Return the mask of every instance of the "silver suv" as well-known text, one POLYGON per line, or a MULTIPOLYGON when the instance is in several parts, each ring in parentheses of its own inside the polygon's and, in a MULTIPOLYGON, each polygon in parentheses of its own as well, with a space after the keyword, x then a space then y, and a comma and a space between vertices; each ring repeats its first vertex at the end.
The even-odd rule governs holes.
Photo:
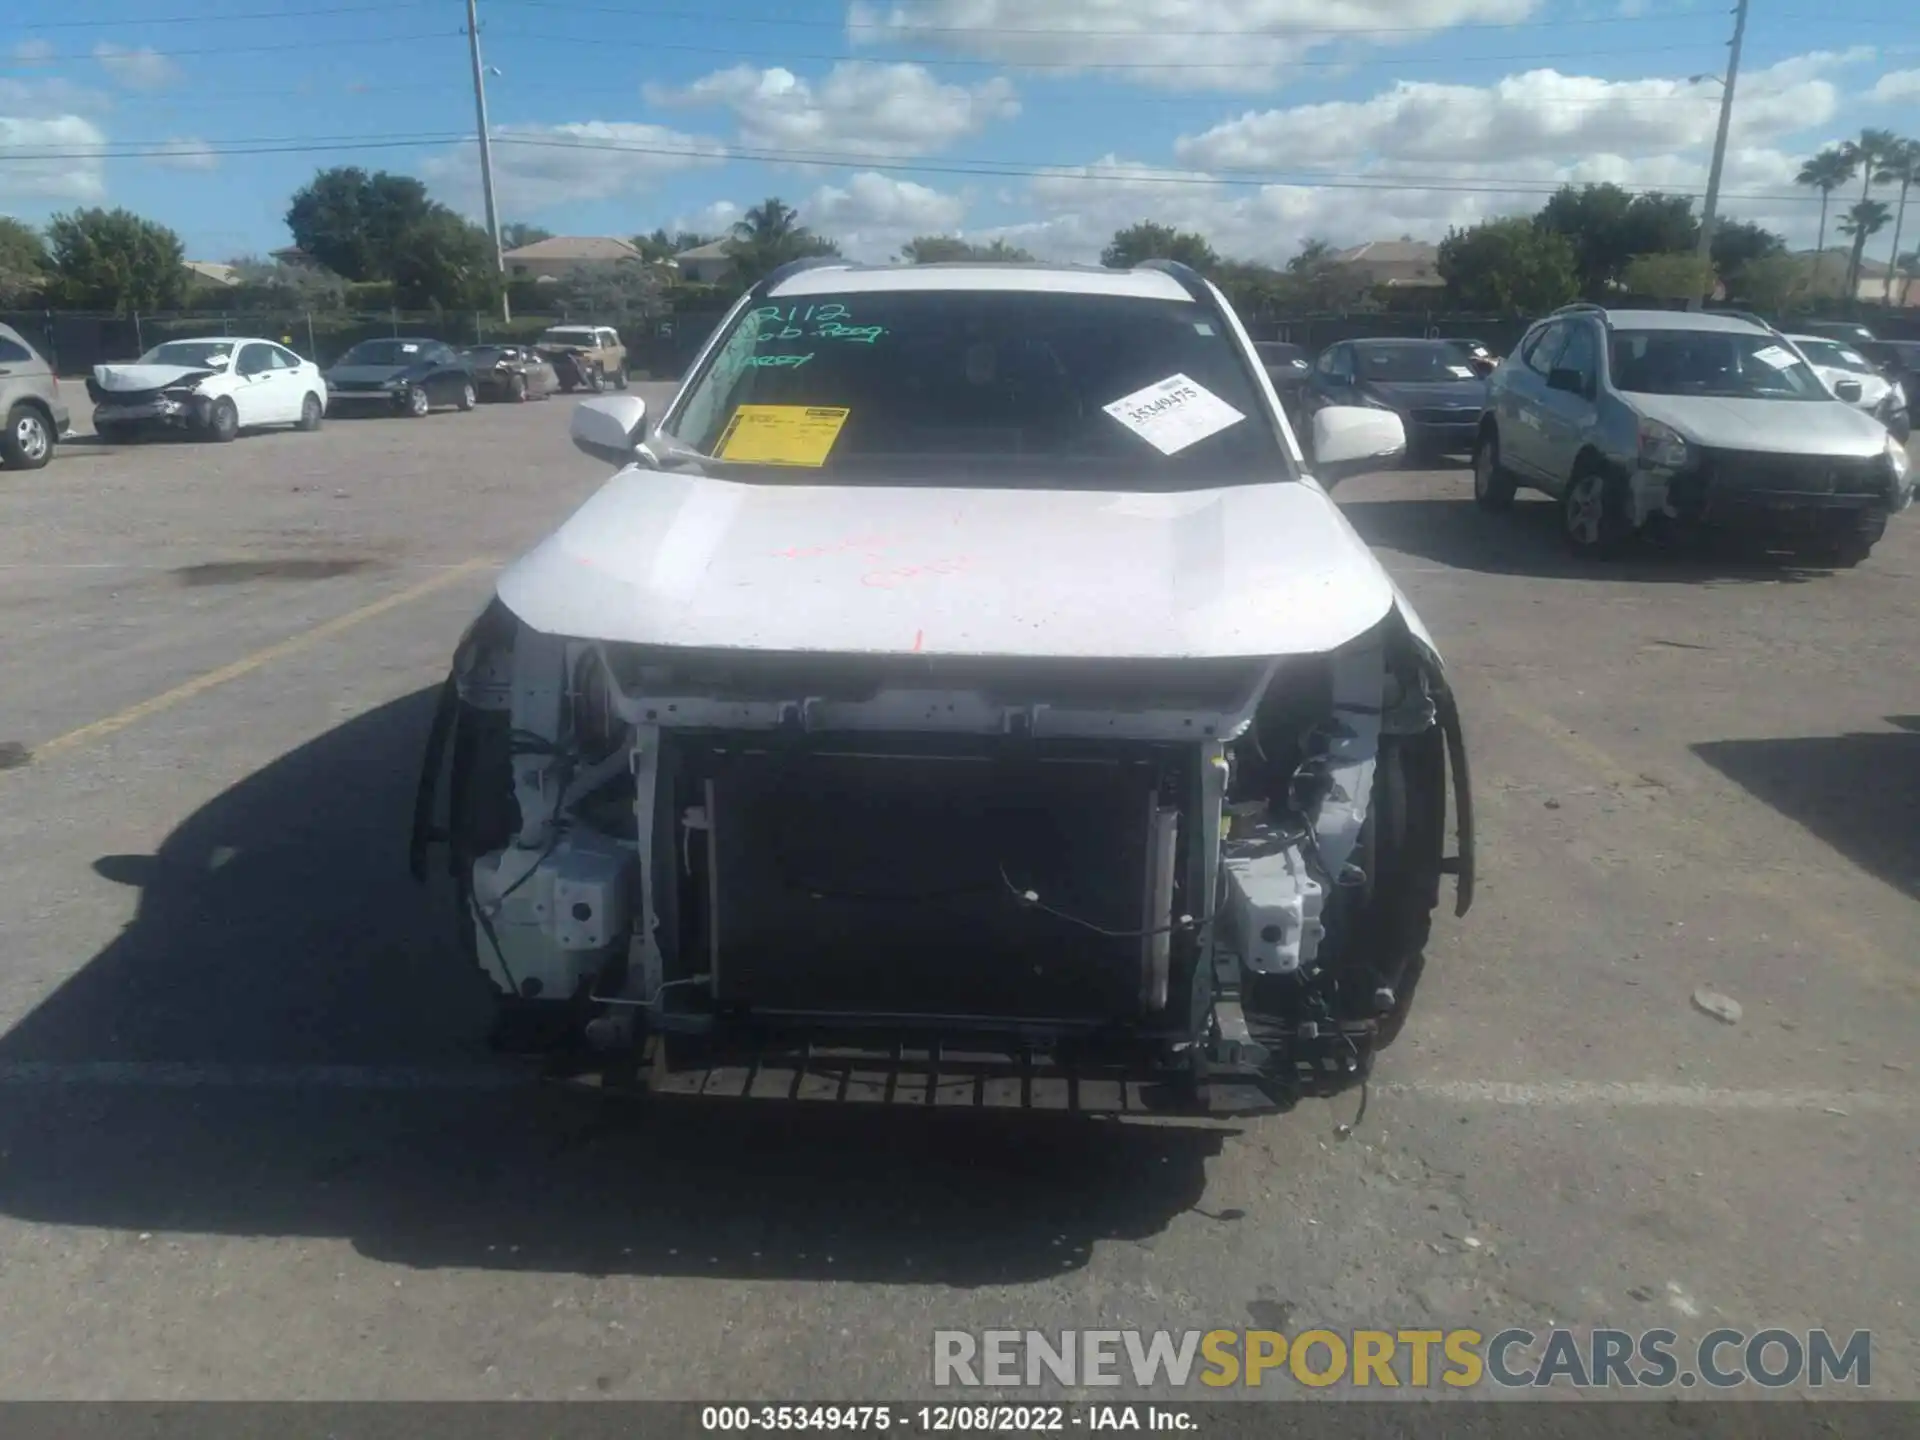
POLYGON ((1858 564, 1882 535, 1888 518, 1911 503, 1914 481, 1905 450, 1875 418, 1838 399, 1780 334, 1753 316, 1614 309, 1584 304, 1564 307, 1533 326, 1490 378, 1473 459, 1475 499, 1488 509, 1505 509, 1523 485, 1560 499, 1566 538, 1577 552, 1612 555, 1652 523, 1708 526, 1785 536, 1838 565, 1858 564))
POLYGON ((49 462, 58 439, 70 430, 68 410, 61 400, 57 382, 50 366, 15 329, 0 323, 0 464, 13 469, 38 469, 49 462))

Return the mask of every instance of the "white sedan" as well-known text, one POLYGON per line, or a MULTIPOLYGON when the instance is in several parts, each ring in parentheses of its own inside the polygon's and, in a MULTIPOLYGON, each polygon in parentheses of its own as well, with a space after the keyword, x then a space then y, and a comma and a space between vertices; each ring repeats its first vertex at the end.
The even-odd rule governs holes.
POLYGON ((1843 341, 1811 335, 1789 334, 1787 338, 1837 397, 1880 420, 1898 440, 1904 444, 1911 432, 1910 398, 1899 381, 1887 375, 1850 344, 1843 341), (1859 388, 1843 394, 1839 387, 1848 381, 1859 388))
POLYGON ((231 441, 242 429, 285 424, 307 431, 319 428, 326 409, 327 390, 318 368, 278 343, 246 336, 173 340, 154 347, 132 364, 96 366, 88 382, 96 433, 104 441, 128 440, 149 429, 185 429, 219 442, 231 441))

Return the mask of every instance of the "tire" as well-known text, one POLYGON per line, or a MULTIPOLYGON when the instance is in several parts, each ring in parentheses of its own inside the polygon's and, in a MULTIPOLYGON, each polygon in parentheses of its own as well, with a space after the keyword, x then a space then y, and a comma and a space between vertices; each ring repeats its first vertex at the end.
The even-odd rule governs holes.
POLYGON ((237 408, 230 397, 219 397, 213 401, 207 413, 205 437, 216 443, 229 443, 235 439, 239 430, 237 408))
POLYGON ((14 405, 7 413, 4 432, 0 434, 0 458, 8 469, 36 470, 49 463, 57 443, 57 436, 48 415, 36 405, 22 401, 14 405))
POLYGON ((629 377, 624 361, 616 372, 613 381, 614 388, 624 392, 629 386, 629 377))
POLYGON ((475 387, 471 380, 462 381, 462 387, 457 402, 457 408, 463 412, 473 410, 477 402, 475 387))
POLYGON ((315 431, 321 427, 324 412, 324 408, 318 396, 312 392, 308 392, 304 398, 300 417, 297 423, 297 429, 308 432, 315 431))
POLYGON ((1488 427, 1479 437, 1473 455, 1474 499, 1482 509, 1497 512, 1511 509, 1518 487, 1514 475, 1500 464, 1498 432, 1488 427))
POLYGON ((604 373, 597 362, 589 370, 587 376, 587 388, 593 393, 601 393, 605 388, 606 383, 604 373))
POLYGON ((404 413, 410 418, 420 418, 428 415, 432 407, 431 398, 425 388, 417 386, 408 390, 405 399, 404 413))
POLYGON ((528 383, 525 375, 516 373, 509 376, 508 382, 507 395, 508 400, 514 403, 524 403, 528 398, 528 383))
POLYGON ((1562 527, 1567 543, 1575 554, 1607 560, 1618 556, 1635 534, 1626 507, 1624 482, 1595 466, 1576 469, 1562 498, 1562 527))

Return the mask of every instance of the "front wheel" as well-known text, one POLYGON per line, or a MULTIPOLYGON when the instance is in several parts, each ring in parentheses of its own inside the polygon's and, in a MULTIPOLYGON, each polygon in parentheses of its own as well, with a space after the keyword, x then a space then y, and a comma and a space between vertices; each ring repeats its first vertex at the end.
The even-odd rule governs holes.
POLYGON ((408 390, 405 397, 405 413, 412 418, 425 417, 431 410, 431 400, 426 390, 420 387, 413 387, 408 390))
POLYGON ((508 400, 515 403, 525 402, 528 397, 528 383, 526 375, 515 373, 510 376, 508 382, 508 400))
POLYGON ((217 443, 228 443, 236 438, 238 431, 237 407, 231 398, 221 397, 213 401, 208 412, 206 426, 207 437, 217 443))
POLYGON ((613 382, 615 388, 622 391, 627 390, 629 383, 629 376, 624 363, 616 370, 613 382))
POLYGON ((320 429, 323 416, 323 406, 317 394, 310 392, 304 398, 300 417, 296 427, 301 430, 310 432, 320 429))
POLYGON ((593 393, 601 393, 605 387, 605 377, 601 368, 597 363, 588 372, 587 381, 588 389, 593 393))
POLYGON ((1568 544, 1575 553, 1594 558, 1611 558, 1619 554, 1634 533, 1627 511, 1624 483, 1597 469, 1586 469, 1575 474, 1569 482, 1562 502, 1563 526, 1568 544))
POLYGON ((44 467, 50 461, 55 445, 54 430, 46 414, 34 405, 21 402, 14 405, 7 414, 4 433, 0 433, 0 458, 8 468, 31 470, 44 467))
POLYGON ((1476 444, 1473 457, 1474 497, 1479 507, 1492 511, 1500 511, 1511 508, 1518 488, 1513 475, 1501 465, 1498 434, 1490 429, 1481 434, 1476 444))

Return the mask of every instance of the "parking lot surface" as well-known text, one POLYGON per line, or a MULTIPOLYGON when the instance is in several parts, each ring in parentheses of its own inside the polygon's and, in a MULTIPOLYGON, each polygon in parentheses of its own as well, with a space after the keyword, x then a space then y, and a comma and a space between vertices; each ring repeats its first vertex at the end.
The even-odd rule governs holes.
POLYGON ((0 1398, 878 1397, 928 1393, 934 1328, 1625 1326, 1871 1329, 1876 1395, 1920 1395, 1913 1176, 1920 1171, 1920 516, 1901 516, 1867 565, 1839 574, 1695 553, 1648 553, 1601 569, 1565 558, 1544 500, 1495 518, 1474 510, 1465 469, 1381 474, 1337 494, 1427 620, 1458 678, 1480 802, 1482 895, 1464 922, 1442 912, 1413 1023, 1381 1061, 1363 1123, 1341 1140, 1359 1097, 1240 1122, 1087 1124, 1052 1117, 902 1114, 865 1107, 650 1108, 495 1081, 479 1044, 485 999, 405 871, 406 826, 434 686, 500 564, 546 532, 605 476, 566 442, 567 400, 204 443, 68 444, 45 472, 0 474, 0 843, 9 882, 0 949, 0 1398), (1732 1025, 1695 1006, 1703 986, 1739 1002, 1732 1025))

